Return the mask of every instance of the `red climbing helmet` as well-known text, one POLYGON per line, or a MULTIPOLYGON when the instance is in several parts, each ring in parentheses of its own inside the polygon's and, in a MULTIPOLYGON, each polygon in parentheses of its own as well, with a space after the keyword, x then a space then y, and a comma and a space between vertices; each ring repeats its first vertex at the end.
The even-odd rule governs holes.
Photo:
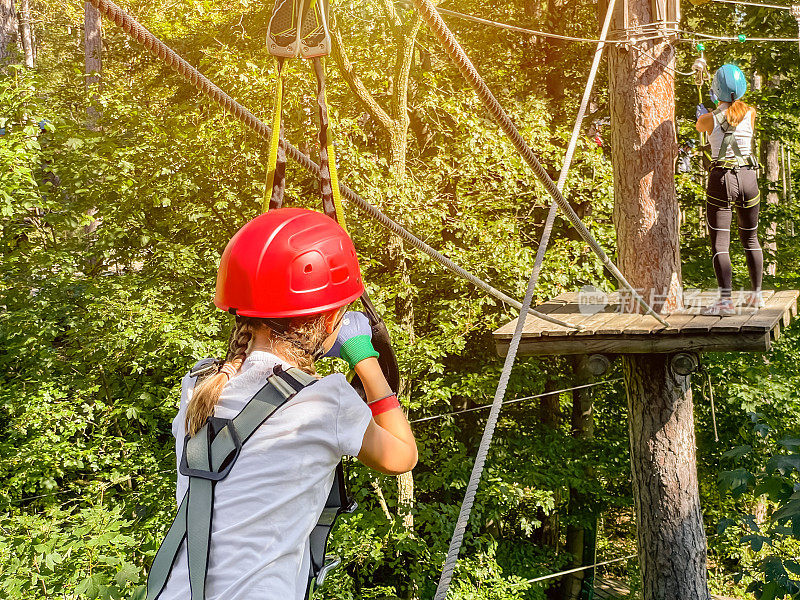
POLYGON ((218 273, 214 303, 219 308, 238 315, 265 318, 283 318, 317 314, 346 305, 358 298, 364 290, 356 254, 352 241, 344 230, 332 219, 318 212, 297 208, 285 208, 271 211, 257 217, 242 227, 228 243, 222 256, 218 273))

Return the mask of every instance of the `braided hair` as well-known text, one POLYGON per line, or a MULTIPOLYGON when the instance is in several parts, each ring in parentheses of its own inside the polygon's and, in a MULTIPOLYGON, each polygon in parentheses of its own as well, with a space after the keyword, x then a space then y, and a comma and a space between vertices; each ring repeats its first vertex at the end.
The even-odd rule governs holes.
POLYGON ((225 385, 239 370, 248 354, 248 348, 256 330, 264 328, 270 332, 269 343, 273 353, 294 364, 304 371, 312 375, 316 374, 315 367, 316 354, 327 336, 324 314, 310 317, 283 319, 263 319, 252 317, 237 316, 230 338, 226 358, 216 373, 206 377, 196 388, 188 405, 186 415, 186 429, 190 435, 194 435, 213 414, 225 385))
POLYGON ((248 318, 237 317, 230 337, 228 350, 225 361, 216 373, 204 379, 194 392, 187 408, 186 419, 186 427, 190 435, 194 435, 205 423, 208 418, 212 416, 225 384, 238 372, 247 355, 247 350, 253 335, 253 325, 248 318))

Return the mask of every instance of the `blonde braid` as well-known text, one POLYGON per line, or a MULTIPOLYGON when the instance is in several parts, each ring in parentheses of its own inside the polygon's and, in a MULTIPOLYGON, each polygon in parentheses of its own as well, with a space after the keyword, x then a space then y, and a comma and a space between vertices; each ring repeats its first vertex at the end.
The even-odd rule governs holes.
POLYGON ((250 319, 243 317, 237 317, 236 322, 230 337, 229 347, 225 362, 216 374, 206 378, 195 390, 187 408, 186 417, 186 429, 190 435, 194 435, 214 413, 214 408, 218 402, 225 384, 238 372, 247 355, 247 350, 253 335, 253 324, 250 319))

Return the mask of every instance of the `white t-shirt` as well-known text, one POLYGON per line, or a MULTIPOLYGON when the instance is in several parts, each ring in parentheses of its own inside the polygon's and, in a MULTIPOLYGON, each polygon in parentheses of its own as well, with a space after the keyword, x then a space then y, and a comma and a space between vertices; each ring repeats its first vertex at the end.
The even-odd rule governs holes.
MULTIPOLYGON (((323 378, 299 393, 271 416, 244 445, 238 460, 227 477, 216 484, 206 592, 206 600, 304 600, 310 565, 308 540, 330 492, 336 466, 343 455, 356 456, 360 451, 364 434, 371 419, 371 411, 340 373, 323 378)), ((216 417, 233 418, 264 384, 276 364, 289 365, 270 353, 255 350, 244 362, 240 371, 226 385, 214 412, 216 417)), ((160 600, 190 600, 186 547, 184 542, 160 600)), ((188 375, 183 379, 180 409, 172 425, 178 461, 183 450, 186 408, 196 380, 188 375)), ((176 498, 180 503, 188 487, 188 477, 178 474, 176 498)))

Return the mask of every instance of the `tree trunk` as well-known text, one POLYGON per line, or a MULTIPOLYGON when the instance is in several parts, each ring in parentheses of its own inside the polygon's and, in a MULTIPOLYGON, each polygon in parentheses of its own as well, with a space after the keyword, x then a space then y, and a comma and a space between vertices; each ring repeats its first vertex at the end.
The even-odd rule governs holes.
POLYGON ((18 37, 17 18, 13 0, 0 0, 0 65, 15 62, 18 58, 18 52, 17 41, 18 37))
MULTIPOLYGON (((780 142, 776 140, 768 140, 765 145, 765 173, 767 184, 767 190, 766 201, 768 205, 775 205, 779 204, 778 184, 780 177, 780 165, 779 161, 780 151, 780 142)), ((772 221, 766 226, 765 247, 765 269, 766 273, 772 276, 776 275, 777 233, 777 222, 772 221)))
MULTIPOLYGON (((668 64, 674 70, 674 52, 665 39, 638 43, 631 50, 617 44, 609 50, 609 69, 615 196, 614 212, 620 268, 632 284, 659 309, 674 309, 682 305, 678 216, 674 179, 674 163, 677 153, 673 72, 659 63, 668 64)), ((675 377, 669 369, 669 355, 623 356, 624 374, 628 397, 633 493, 637 516, 637 535, 644 600, 709 600, 706 576, 706 542, 700 509, 696 467, 694 425, 689 377, 675 377)), ((617 5, 614 28, 633 27, 655 21, 650 0, 628 0, 617 5)))
MULTIPOLYGON (((560 539, 559 516, 557 508, 547 513, 540 507, 537 511, 537 519, 541 524, 532 537, 535 542, 557 552, 560 539)), ((538 409, 539 422, 544 426, 550 429, 558 429, 560 420, 560 394, 549 394, 541 397, 538 409)), ((558 381, 551 379, 546 379, 544 389, 545 393, 554 391, 559 388, 558 381)), ((559 488, 553 491, 554 497, 554 505, 558 507, 562 497, 559 488)))
MULTIPOLYGON (((572 568, 594 564, 594 542, 596 535, 596 514, 589 521, 594 524, 585 528, 581 523, 571 522, 567 528, 565 550, 573 556, 572 568)), ((594 436, 593 399, 593 388, 572 390, 573 401, 571 423, 573 437, 583 440, 591 440, 594 436)), ((562 592, 561 596, 563 600, 575 600, 588 597, 587 591, 593 589, 594 571, 588 569, 566 576, 562 584, 562 592)), ((590 383, 596 378, 589 372, 587 355, 573 356, 573 385, 578 386, 590 383)), ((569 513, 573 518, 586 510, 586 499, 577 489, 569 488, 569 513)), ((587 480, 595 477, 594 469, 586 469, 587 480)))
POLYGON ((87 115, 89 119, 90 128, 96 128, 97 122, 101 116, 93 102, 97 99, 102 73, 102 18, 98 10, 89 1, 85 2, 84 29, 85 70, 86 77, 85 81, 89 94, 89 104, 87 108, 87 115))
POLYGON ((20 4, 19 21, 20 36, 21 40, 24 59, 24 63, 27 68, 34 68, 34 55, 33 38, 31 28, 29 0, 21 0, 20 4))
POLYGON ((637 521, 639 560, 642 573, 644 600, 708 600, 709 595, 706 578, 706 541, 700 506, 696 466, 693 403, 688 377, 673 376, 669 370, 669 355, 628 355, 623 361, 628 400, 632 474, 637 521))

